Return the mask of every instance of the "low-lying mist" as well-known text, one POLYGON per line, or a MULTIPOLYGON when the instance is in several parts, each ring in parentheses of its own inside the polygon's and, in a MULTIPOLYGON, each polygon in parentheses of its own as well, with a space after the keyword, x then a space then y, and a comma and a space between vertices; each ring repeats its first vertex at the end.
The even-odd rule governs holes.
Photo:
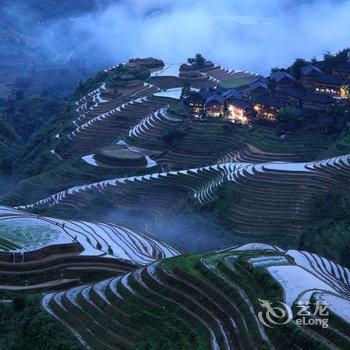
POLYGON ((9 92, 12 85, 30 95, 40 94, 44 89, 54 96, 69 96, 80 80, 85 80, 98 71, 135 57, 151 56, 161 58, 167 63, 182 63, 198 52, 218 64, 236 70, 244 69, 267 75, 272 67, 290 65, 295 58, 300 57, 307 59, 320 58, 327 50, 333 53, 349 46, 350 30, 349 26, 350 0, 160 0, 87 0, 81 1, 57 0, 1 0, 0 5, 0 76, 5 78, 1 81, 9 92))
POLYGON ((322 0, 220 0, 216 1, 206 0, 197 1, 177 0, 125 0, 117 1, 102 2, 100 9, 80 16, 65 17, 51 22, 41 30, 37 39, 47 50, 67 59, 81 56, 95 66, 113 65, 132 57, 152 56, 161 58, 168 63, 179 63, 198 52, 202 53, 205 57, 230 68, 251 70, 267 74, 271 67, 289 65, 297 57, 309 58, 320 57, 327 51, 335 52, 349 45, 350 29, 349 25, 350 13, 350 1, 322 0))
POLYGON ((91 221, 110 222, 139 231, 153 237, 164 241, 185 252, 199 252, 220 249, 248 242, 249 238, 245 239, 239 237, 233 232, 227 232, 222 225, 207 213, 193 212, 173 215, 169 213, 166 215, 150 215, 150 213, 164 213, 164 208, 159 208, 150 202, 149 205, 133 205, 133 211, 126 210, 122 207, 112 209, 108 209, 104 211, 100 210, 98 212, 94 211, 93 218, 87 217, 86 219, 91 221))

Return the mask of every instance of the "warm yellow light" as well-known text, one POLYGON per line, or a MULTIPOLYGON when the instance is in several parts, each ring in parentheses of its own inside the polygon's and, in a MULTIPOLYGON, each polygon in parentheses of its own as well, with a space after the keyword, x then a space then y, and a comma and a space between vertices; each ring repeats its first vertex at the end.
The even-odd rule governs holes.
POLYGON ((341 86, 340 91, 340 97, 343 98, 349 98, 350 96, 349 87, 347 86, 341 86))
POLYGON ((228 110, 227 119, 228 119, 233 123, 248 124, 249 121, 246 115, 244 110, 238 107, 236 107, 232 105, 230 105, 229 107, 228 105, 228 110))

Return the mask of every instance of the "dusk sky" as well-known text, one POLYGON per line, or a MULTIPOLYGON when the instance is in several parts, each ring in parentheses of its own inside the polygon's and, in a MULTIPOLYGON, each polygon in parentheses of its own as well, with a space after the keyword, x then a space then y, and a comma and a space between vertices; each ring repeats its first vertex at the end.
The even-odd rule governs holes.
POLYGON ((137 56, 153 56, 161 58, 170 63, 182 62, 185 58, 199 52, 209 59, 232 68, 252 70, 267 73, 271 67, 288 65, 297 57, 311 58, 315 56, 320 57, 328 50, 334 52, 348 46, 350 34, 348 15, 350 11, 350 1, 336 1, 326 0, 305 2, 301 1, 267 0, 224 0, 214 1, 131 0, 123 1, 92 14, 75 17, 54 23, 43 32, 43 40, 50 49, 60 54, 72 54, 89 49, 113 63, 137 56))

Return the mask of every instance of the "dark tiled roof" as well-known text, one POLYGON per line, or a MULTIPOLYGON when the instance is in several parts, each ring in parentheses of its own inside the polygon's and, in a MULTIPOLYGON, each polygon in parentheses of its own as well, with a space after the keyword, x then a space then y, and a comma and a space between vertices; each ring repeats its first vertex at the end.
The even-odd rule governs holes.
POLYGON ((253 91, 260 88, 267 90, 268 90, 268 88, 267 84, 265 84, 259 81, 256 81, 250 84, 250 90, 253 91))
POLYGON ((277 71, 273 73, 269 76, 270 80, 277 82, 279 82, 283 80, 295 81, 294 77, 292 77, 289 73, 282 71, 277 71))
POLYGON ((334 101, 335 100, 331 97, 327 95, 312 93, 308 93, 303 97, 303 101, 308 101, 317 103, 332 104, 334 101))
POLYGON ((212 91, 217 94, 221 94, 225 92, 226 90, 226 89, 220 86, 216 86, 213 88, 211 88, 211 92, 212 91))
POLYGON ((301 89, 293 87, 285 87, 287 88, 282 88, 277 91, 278 94, 282 94, 286 96, 289 96, 300 99, 303 97, 304 93, 305 92, 301 89))
POLYGON ((337 85, 341 86, 342 85, 346 85, 347 83, 347 81, 341 77, 333 75, 326 73, 324 73, 316 78, 316 82, 324 84, 337 85))
POLYGON ((340 65, 333 70, 337 71, 350 73, 350 62, 348 62, 340 65))
POLYGON ((268 84, 268 79, 263 76, 260 76, 256 78, 257 79, 252 80, 250 84, 252 84, 256 82, 258 82, 262 83, 266 85, 268 84))
POLYGON ((214 95, 208 97, 205 102, 206 105, 210 104, 214 104, 218 103, 224 105, 225 101, 224 97, 221 96, 216 94, 212 94, 214 95))
POLYGON ((260 97, 255 99, 255 102, 262 105, 269 107, 273 107, 278 109, 284 107, 286 103, 285 99, 276 97, 268 96, 260 97))
POLYGON ((206 99, 201 96, 198 92, 192 91, 186 99, 187 102, 195 102, 204 103, 206 99))
POLYGON ((306 75, 313 74, 322 74, 322 73, 321 69, 315 66, 311 65, 309 65, 302 67, 300 70, 302 74, 308 76, 306 75))
POLYGON ((251 105, 251 103, 238 99, 230 99, 229 104, 230 104, 239 108, 244 109, 248 109, 251 105))
POLYGON ((244 95, 240 92, 234 89, 230 89, 223 92, 222 95, 225 99, 233 99, 231 98, 241 99, 243 96, 244 95))
POLYGON ((210 91, 210 90, 202 88, 199 92, 198 94, 205 100, 210 96, 214 95, 212 94, 214 93, 210 91))

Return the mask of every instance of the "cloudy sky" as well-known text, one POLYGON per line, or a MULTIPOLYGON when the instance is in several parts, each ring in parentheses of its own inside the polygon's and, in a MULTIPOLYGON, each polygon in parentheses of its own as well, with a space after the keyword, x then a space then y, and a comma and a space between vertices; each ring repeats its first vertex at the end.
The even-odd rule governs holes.
POLYGON ((207 58, 230 68, 253 70, 263 73, 269 71, 270 67, 288 65, 297 57, 311 58, 315 56, 320 57, 328 50, 334 52, 350 45, 350 0, 192 0, 120 0, 109 2, 112 4, 92 14, 67 18, 57 21, 46 27, 41 34, 40 40, 51 50, 58 54, 71 55, 82 53, 106 64, 112 64, 126 60, 130 57, 152 56, 161 58, 170 63, 182 62, 199 51, 207 58))

